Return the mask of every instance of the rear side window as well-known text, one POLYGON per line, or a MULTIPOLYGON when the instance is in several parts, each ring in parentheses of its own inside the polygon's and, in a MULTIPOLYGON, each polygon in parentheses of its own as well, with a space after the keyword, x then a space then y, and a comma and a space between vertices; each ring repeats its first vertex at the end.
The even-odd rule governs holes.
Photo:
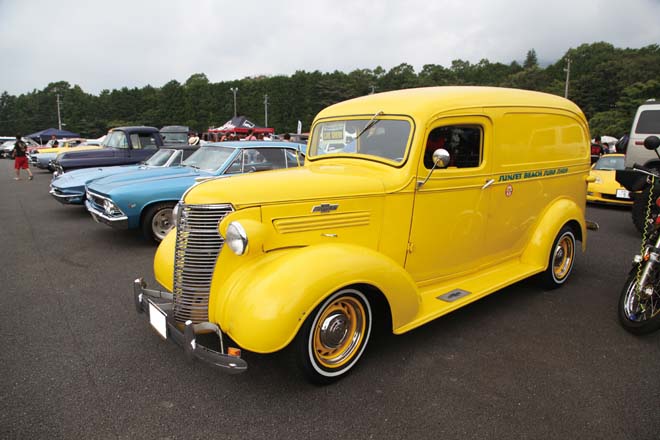
POLYGON ((153 135, 147 134, 142 134, 134 133, 130 135, 133 149, 155 149, 157 148, 155 139, 153 135))
POLYGON ((656 134, 660 133, 660 110, 646 110, 641 112, 635 129, 635 133, 642 134, 656 134))

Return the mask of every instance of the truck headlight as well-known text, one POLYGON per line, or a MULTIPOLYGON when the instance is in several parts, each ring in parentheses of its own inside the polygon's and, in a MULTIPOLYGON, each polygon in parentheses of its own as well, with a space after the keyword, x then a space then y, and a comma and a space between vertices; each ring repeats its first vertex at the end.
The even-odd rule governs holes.
POLYGON ((243 255, 247 251, 248 241, 247 235, 245 230, 241 224, 237 222, 233 222, 228 225, 226 232, 225 242, 234 253, 239 256, 243 255))

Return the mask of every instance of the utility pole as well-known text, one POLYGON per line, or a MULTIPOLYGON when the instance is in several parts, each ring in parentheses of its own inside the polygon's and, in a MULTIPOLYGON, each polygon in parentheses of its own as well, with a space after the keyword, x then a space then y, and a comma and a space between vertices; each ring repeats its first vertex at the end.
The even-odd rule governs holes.
POLYGON ((237 86, 236 88, 233 87, 229 89, 233 94, 234 112, 234 117, 238 116, 237 115, 237 110, 236 95, 238 91, 238 90, 237 86))
POLYGON ((570 57, 567 57, 567 67, 563 69, 566 73, 565 86, 565 93, 563 97, 568 98, 569 83, 570 77, 570 68, 571 62, 570 57))
POLYGON ((61 132, 62 129, 62 126, 60 108, 60 97, 59 93, 56 95, 57 99, 57 106, 58 124, 58 128, 61 132))
POLYGON ((264 96, 265 118, 265 127, 268 127, 268 96, 266 93, 264 96))

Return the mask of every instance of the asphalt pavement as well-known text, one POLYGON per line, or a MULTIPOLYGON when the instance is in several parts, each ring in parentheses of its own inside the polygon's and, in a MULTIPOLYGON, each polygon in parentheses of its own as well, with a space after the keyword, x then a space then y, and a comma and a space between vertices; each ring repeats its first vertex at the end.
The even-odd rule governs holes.
POLYGON ((153 286, 153 256, 156 249, 134 232, 116 230, 94 222, 82 207, 60 205, 47 194, 51 174, 36 169, 34 181, 13 181, 13 161, 0 161, 0 328, 3 340, 0 355, 0 439, 282 439, 286 438, 317 439, 660 439, 660 332, 644 337, 631 336, 617 324, 617 299, 640 241, 626 208, 588 207, 588 219, 598 221, 602 230, 589 233, 586 253, 580 255, 568 284, 557 291, 545 291, 531 280, 516 284, 405 335, 373 339, 356 369, 346 378, 325 388, 309 385, 299 376, 290 352, 264 356, 247 353, 248 372, 231 377, 200 363, 188 364, 180 348, 160 338, 133 309, 132 280, 141 275, 153 286))

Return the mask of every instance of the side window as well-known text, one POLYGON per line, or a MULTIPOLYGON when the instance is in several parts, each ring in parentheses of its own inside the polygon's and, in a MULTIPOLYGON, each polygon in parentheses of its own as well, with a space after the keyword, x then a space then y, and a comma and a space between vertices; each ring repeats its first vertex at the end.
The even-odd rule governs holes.
POLYGON ((430 170, 433 166, 432 153, 439 148, 443 148, 449 152, 450 156, 450 162, 449 167, 464 168, 478 167, 481 163, 482 159, 482 127, 474 125, 454 125, 434 128, 429 134, 426 145, 424 157, 424 167, 430 170))
POLYGON ((155 140, 153 136, 148 134, 143 134, 133 133, 131 136, 132 149, 157 149, 155 140))
POLYGON ((115 132, 116 136, 113 136, 113 139, 110 140, 114 142, 114 146, 115 148, 124 149, 128 149, 128 140, 124 132, 115 132))

